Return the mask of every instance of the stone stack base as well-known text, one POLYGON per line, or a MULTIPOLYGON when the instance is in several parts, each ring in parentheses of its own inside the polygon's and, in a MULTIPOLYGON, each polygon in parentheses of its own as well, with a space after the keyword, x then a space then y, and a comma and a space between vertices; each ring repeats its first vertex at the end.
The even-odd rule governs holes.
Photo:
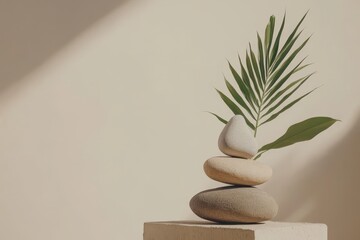
POLYGON ((303 223, 272 222, 268 222, 256 224, 240 224, 226 225, 202 221, 197 222, 193 221, 175 221, 171 222, 149 222, 144 224, 144 230, 143 239, 146 240, 327 240, 327 227, 325 224, 303 223))

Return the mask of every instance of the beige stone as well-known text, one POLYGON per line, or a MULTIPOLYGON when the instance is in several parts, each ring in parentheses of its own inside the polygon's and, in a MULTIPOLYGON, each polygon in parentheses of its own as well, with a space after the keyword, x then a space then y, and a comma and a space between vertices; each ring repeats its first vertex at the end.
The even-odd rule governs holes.
POLYGON ((204 191, 197 194, 190 200, 190 207, 195 214, 204 219, 216 222, 233 223, 252 223, 261 222, 272 219, 277 214, 278 206, 275 200, 270 195, 263 191, 253 187, 228 186, 228 187, 217 188, 204 191))
POLYGON ((236 115, 231 118, 222 131, 219 137, 218 142, 219 149, 225 154, 231 156, 243 158, 252 158, 256 154, 258 150, 258 146, 256 141, 251 130, 247 125, 244 119, 241 115, 236 115))
POLYGON ((144 224, 144 230, 143 239, 146 240, 223 240, 327 240, 327 227, 325 224, 311 223, 297 223, 275 222, 267 222, 263 224, 232 224, 230 225, 218 224, 202 221, 178 221, 176 222, 150 222, 144 224))
POLYGON ((233 184, 238 185, 247 185, 252 186, 261 184, 265 182, 270 179, 272 175, 272 171, 271 167, 260 163, 254 160, 234 158, 228 157, 214 157, 207 160, 204 164, 204 170, 207 176, 214 180, 225 183, 233 184))

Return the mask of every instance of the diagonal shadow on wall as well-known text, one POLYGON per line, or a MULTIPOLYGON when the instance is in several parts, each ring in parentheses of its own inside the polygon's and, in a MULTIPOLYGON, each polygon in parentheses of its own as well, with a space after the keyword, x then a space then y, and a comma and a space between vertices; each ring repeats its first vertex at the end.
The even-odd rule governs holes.
POLYGON ((326 154, 315 162, 304 171, 302 171, 302 176, 297 177, 297 182, 287 190, 289 194, 280 203, 281 211, 277 219, 286 220, 292 220, 310 222, 320 222, 328 224, 329 240, 336 240, 341 239, 345 240, 360 239, 360 231, 356 228, 360 220, 360 193, 359 189, 360 179, 360 113, 354 125, 346 136, 326 154), (295 212, 302 212, 299 220, 299 215, 294 219, 291 215, 295 212))
POLYGON ((43 63, 54 53, 95 22, 127 1, 128 0, 62 0, 58 1, 40 0, 14 1, 9 0, 0 2, 0 90, 21 78, 43 63))

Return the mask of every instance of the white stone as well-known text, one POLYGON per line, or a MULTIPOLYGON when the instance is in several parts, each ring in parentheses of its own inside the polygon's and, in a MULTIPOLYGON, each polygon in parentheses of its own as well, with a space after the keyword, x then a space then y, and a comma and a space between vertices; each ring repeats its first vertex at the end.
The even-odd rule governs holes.
POLYGON ((271 167, 253 160, 228 157, 214 157, 207 160, 204 164, 204 170, 207 176, 214 180, 225 183, 239 185, 244 185, 253 186, 261 184, 265 182, 270 179, 272 175, 272 171, 271 167))
POLYGON ((208 222, 182 221, 176 222, 150 222, 144 224, 144 229, 143 240, 327 240, 327 227, 325 224, 307 223, 268 222, 261 224, 233 225, 215 224, 208 222))
POLYGON ((258 146, 250 128, 247 125, 244 119, 241 115, 236 115, 231 118, 222 131, 219 137, 218 144, 220 150, 225 154, 231 156, 243 158, 247 158, 247 159, 251 158, 256 154, 258 150, 258 146))

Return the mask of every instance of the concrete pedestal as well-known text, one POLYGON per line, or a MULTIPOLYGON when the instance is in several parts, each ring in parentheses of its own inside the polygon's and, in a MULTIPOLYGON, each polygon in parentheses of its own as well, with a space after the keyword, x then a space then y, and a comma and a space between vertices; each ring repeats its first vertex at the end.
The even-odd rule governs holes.
POLYGON ((270 222, 255 224, 235 224, 231 225, 219 224, 209 222, 181 221, 175 222, 149 222, 144 224, 144 232, 143 239, 146 240, 327 240, 327 226, 324 224, 302 223, 270 222))

